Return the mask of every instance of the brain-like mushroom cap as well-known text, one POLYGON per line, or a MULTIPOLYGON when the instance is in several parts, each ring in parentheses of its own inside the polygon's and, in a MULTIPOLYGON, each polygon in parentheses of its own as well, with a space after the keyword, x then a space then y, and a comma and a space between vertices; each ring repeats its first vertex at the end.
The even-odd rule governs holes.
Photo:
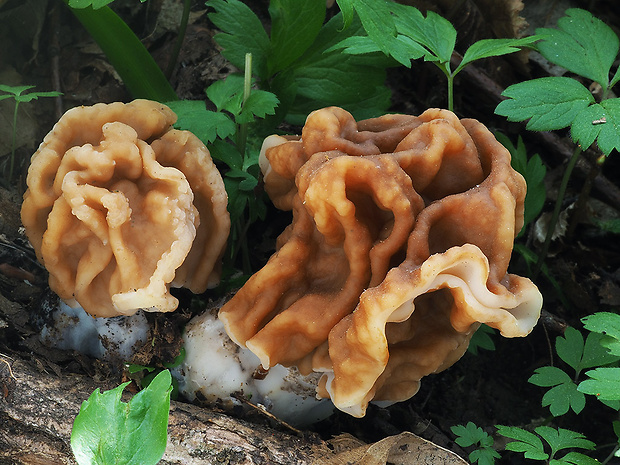
POLYGON ((132 313, 141 308, 157 311, 173 311, 179 303, 169 292, 170 286, 186 287, 195 292, 201 292, 219 280, 219 262, 225 246, 230 225, 224 184, 205 146, 192 133, 171 129, 177 116, 165 105, 145 100, 136 100, 128 104, 114 103, 75 108, 66 112, 47 136, 31 160, 22 210, 22 222, 39 259, 50 272, 50 288, 70 304, 78 303, 93 316, 104 317, 132 313))
POLYGON ((357 122, 341 108, 326 108, 310 114, 299 138, 272 136, 266 140, 260 160, 267 191, 278 208, 293 210, 293 223, 279 236, 276 253, 219 312, 232 339, 256 353, 265 368, 278 363, 324 373, 317 393, 331 397, 337 408, 362 417, 370 400, 401 401, 417 393, 420 377, 449 367, 463 354, 474 331, 482 321, 509 337, 528 335, 538 318, 542 302, 538 289, 529 280, 506 273, 515 235, 523 224, 524 179, 510 167, 510 154, 481 123, 470 119, 460 120, 450 111, 430 109, 418 117, 393 115, 357 122))

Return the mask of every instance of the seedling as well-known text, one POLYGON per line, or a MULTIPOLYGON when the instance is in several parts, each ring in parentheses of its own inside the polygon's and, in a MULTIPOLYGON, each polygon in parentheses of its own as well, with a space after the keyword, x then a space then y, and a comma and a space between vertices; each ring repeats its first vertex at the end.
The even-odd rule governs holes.
POLYGON ((566 429, 561 428, 555 429, 548 426, 540 426, 534 429, 534 433, 517 427, 504 426, 498 425, 498 433, 515 441, 507 443, 506 450, 522 453, 526 459, 541 461, 551 465, 592 465, 599 464, 598 460, 592 458, 580 452, 571 451, 558 458, 558 453, 566 449, 580 449, 591 450, 595 449, 595 443, 586 439, 582 434, 566 429))
POLYGON ((74 423, 71 438, 71 445, 75 458, 79 465, 154 465, 159 462, 165 451, 167 440, 167 428, 170 405, 171 381, 170 371, 166 370, 155 377, 146 389, 139 392, 127 404, 121 401, 122 392, 129 383, 124 383, 112 390, 102 393, 97 388, 82 405, 74 423))
POLYGON ((331 49, 342 48, 344 53, 357 55, 381 51, 406 67, 411 67, 411 61, 421 58, 434 63, 447 78, 448 108, 453 111, 454 107, 453 99, 454 78, 465 66, 480 59, 514 53, 522 47, 533 45, 540 37, 534 36, 517 39, 483 39, 471 45, 466 51, 460 63, 453 70, 451 61, 455 48, 457 32, 453 25, 446 19, 431 11, 425 17, 420 11, 413 7, 392 2, 379 2, 368 0, 337 0, 343 12, 345 28, 353 19, 353 11, 357 13, 366 32, 367 36, 355 36, 343 40, 331 49))
POLYGON ((472 422, 468 422, 466 426, 458 425, 451 427, 451 431, 457 436, 455 442, 460 446, 466 448, 476 446, 478 447, 470 453, 468 457, 471 463, 478 463, 478 465, 493 465, 496 459, 501 458, 500 454, 493 448, 493 438, 481 428, 476 425, 472 422))
MULTIPOLYGON (((536 369, 534 375, 530 377, 529 382, 535 385, 545 387, 551 387, 542 398, 542 407, 550 407, 550 412, 555 416, 565 415, 571 409, 578 414, 584 409, 586 400, 583 389, 578 387, 579 377, 584 369, 606 365, 620 360, 620 355, 611 354, 601 345, 602 335, 595 333, 590 333, 585 340, 577 329, 568 326, 564 335, 556 338, 555 344, 558 357, 574 370, 573 377, 557 366, 546 366, 536 369)), ((620 390, 616 389, 619 394, 620 390)))
POLYGON ((9 98, 13 98, 15 102, 13 117, 13 122, 12 141, 8 175, 8 180, 12 180, 13 176, 15 159, 16 141, 17 121, 19 104, 38 99, 40 97, 55 97, 61 95, 61 93, 56 91, 44 92, 33 92, 23 93, 26 91, 35 87, 27 85, 23 86, 16 86, 0 85, 0 91, 5 92, 5 95, 0 95, 0 101, 9 98))

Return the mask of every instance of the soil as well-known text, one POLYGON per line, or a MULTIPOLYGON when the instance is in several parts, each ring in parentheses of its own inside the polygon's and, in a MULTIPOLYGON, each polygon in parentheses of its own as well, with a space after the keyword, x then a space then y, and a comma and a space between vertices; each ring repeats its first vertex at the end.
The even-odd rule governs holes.
MULTIPOLYGON (((425 378, 419 393, 409 401, 384 409, 372 406, 364 419, 355 419, 339 412, 311 429, 325 438, 345 432, 369 443, 408 430, 466 457, 468 453, 455 444, 449 427, 471 421, 493 434, 498 424, 530 428, 544 423, 579 431, 603 447, 594 454, 602 461, 617 441, 611 427, 618 413, 589 398, 584 415, 568 414, 555 419, 540 403, 544 390, 526 382, 536 368, 552 363, 562 366, 552 349, 554 339, 568 326, 581 327, 580 318, 597 311, 616 311, 620 305, 620 248, 617 235, 601 231, 594 220, 620 218, 620 159, 614 152, 602 167, 592 162, 599 154, 587 151, 571 181, 564 207, 569 214, 567 231, 553 243, 547 266, 558 287, 543 277, 536 280, 545 298, 542 320, 527 338, 510 340, 493 335, 495 349, 469 353, 447 371, 425 378), (579 207, 580 197, 588 200, 579 207)), ((42 99, 19 106, 15 177, 9 180, 3 175, 0 193, 0 355, 24 357, 56 373, 74 372, 120 382, 124 373, 90 358, 41 346, 36 335, 42 320, 42 303, 54 298, 48 288, 46 271, 39 265, 20 227, 19 211, 29 157, 60 115, 70 107, 105 102, 132 100, 111 66, 61 2, 40 0, 6 0, 0 7, 0 36, 0 83, 11 85, 36 85, 36 90, 60 90, 63 97, 42 99)), ((548 71, 525 54, 505 59, 488 60, 456 79, 456 106, 459 116, 474 117, 514 139, 521 134, 529 154, 539 153, 548 169, 546 211, 552 210, 559 180, 572 149, 566 133, 550 134, 527 133, 522 125, 509 123, 493 114, 503 88, 519 80, 548 75, 548 71)), ((234 70, 220 55, 212 39, 215 32, 204 13, 204 4, 197 2, 171 82, 181 99, 203 99, 205 87, 234 70)), ((114 8, 140 36, 162 68, 166 68, 175 40, 175 21, 164 19, 179 13, 183 2, 171 0, 151 0, 147 7, 136 2, 117 0, 114 8)), ((387 81, 393 92, 393 112, 417 113, 446 101, 443 83, 432 64, 416 63, 413 69, 392 69, 387 81)), ((154 337, 163 341, 158 350, 141 351, 137 362, 158 364, 177 352, 181 328, 196 310, 196 299, 180 291, 181 307, 172 315, 153 315, 154 337)), ((267 221, 253 226, 265 242, 256 246, 255 266, 265 262, 284 221, 270 210, 267 221)), ((523 13, 531 26, 562 12, 567 6, 589 7, 581 2, 548 2, 543 13, 533 13, 529 1, 523 13)), ((613 0, 592 2, 590 11, 620 31, 620 16, 613 0)), ((0 166, 6 175, 12 132, 0 130, 0 166)), ((11 128, 13 104, 11 99, 0 101, 0 126, 11 128)), ((532 228, 521 241, 536 251, 541 245, 532 228)), ((527 267, 516 254, 510 271, 527 276, 527 267)), ((502 463, 521 463, 522 455, 505 454, 502 463)), ((467 32, 474 40, 486 31, 470 26, 467 32)), ((266 5, 260 2, 260 14, 267 18, 266 5)), ((216 296, 208 293, 202 296, 204 301, 216 296)))

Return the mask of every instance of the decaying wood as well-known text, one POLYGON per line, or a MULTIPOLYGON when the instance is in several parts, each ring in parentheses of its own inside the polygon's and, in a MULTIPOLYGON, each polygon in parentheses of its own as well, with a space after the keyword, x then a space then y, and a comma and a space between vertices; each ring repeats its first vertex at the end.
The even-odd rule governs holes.
MULTIPOLYGON (((185 403, 172 402, 168 431, 169 437, 167 448, 161 464, 310 464, 337 465, 351 463, 363 465, 381 465, 390 462, 404 465, 424 463, 465 465, 464 461, 455 454, 408 432, 368 445, 348 436, 337 437, 332 443, 324 441, 314 434, 282 431, 265 425, 255 424, 185 403)), ((70 447, 71 426, 83 400, 96 388, 108 389, 113 386, 104 386, 83 375, 49 373, 35 363, 0 354, 0 465, 75 464, 70 447)))

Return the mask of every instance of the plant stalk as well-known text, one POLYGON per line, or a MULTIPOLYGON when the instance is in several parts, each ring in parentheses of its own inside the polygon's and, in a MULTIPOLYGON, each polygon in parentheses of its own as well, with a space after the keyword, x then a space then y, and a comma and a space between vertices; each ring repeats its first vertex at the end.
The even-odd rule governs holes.
POLYGON ((562 204, 564 199, 569 180, 573 170, 582 152, 581 146, 576 146, 563 175, 552 216, 547 228, 547 232, 543 246, 538 258, 535 268, 533 272, 532 279, 535 280, 540 272, 547 256, 552 239, 561 211, 562 204))
MULTIPOLYGON (((252 53, 245 53, 244 87, 243 92, 242 109, 250 95, 251 91, 252 67, 252 53)), ((237 137, 237 146, 238 150, 242 155, 245 161, 245 152, 247 139, 248 127, 247 122, 239 125, 237 137)))
POLYGON ((9 167, 9 174, 8 178, 9 182, 13 179, 13 176, 15 160, 16 140, 17 124, 18 108, 19 102, 16 98, 15 103, 13 119, 13 125, 12 144, 11 155, 9 167))

